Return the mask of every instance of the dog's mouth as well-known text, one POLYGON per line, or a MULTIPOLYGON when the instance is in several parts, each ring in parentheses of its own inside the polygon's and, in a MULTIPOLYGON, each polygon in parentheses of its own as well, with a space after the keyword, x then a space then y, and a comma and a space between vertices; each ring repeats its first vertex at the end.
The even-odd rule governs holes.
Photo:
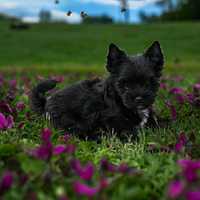
POLYGON ((129 109, 136 110, 143 110, 148 108, 147 104, 146 106, 145 104, 142 98, 142 97, 139 96, 134 99, 133 99, 129 96, 125 96, 127 97, 122 98, 123 103, 125 106, 126 107, 129 109))

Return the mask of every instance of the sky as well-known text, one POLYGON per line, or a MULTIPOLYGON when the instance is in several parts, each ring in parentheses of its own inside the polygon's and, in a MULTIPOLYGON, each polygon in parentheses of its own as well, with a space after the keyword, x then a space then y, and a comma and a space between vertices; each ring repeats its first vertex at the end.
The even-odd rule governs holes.
MULTIPOLYGON (((0 13, 4 13, 9 15, 14 16, 20 17, 23 21, 30 22, 38 22, 39 20, 38 14, 42 10, 47 10, 51 12, 52 19, 56 21, 57 20, 61 20, 65 21, 69 23, 80 23, 81 21, 80 12, 83 11, 92 16, 95 15, 100 15, 105 14, 110 16, 116 21, 123 21, 123 16, 120 11, 120 5, 119 0, 59 0, 58 4, 55 3, 55 0, 0 0, 0 13), (65 12, 72 10, 72 16, 67 16, 65 12)), ((139 15, 141 11, 145 12, 147 14, 159 14, 163 11, 159 7, 155 5, 156 0, 129 0, 130 14, 130 21, 136 23, 140 22, 139 15)))

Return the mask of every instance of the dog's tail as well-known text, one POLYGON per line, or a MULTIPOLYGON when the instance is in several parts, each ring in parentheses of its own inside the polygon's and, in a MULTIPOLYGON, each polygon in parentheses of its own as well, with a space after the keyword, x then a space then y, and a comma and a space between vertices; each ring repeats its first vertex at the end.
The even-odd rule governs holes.
POLYGON ((41 82, 35 87, 32 90, 30 96, 30 103, 31 109, 35 112, 39 114, 43 114, 45 111, 46 98, 45 93, 50 90, 54 88, 56 86, 57 82, 56 80, 49 79, 41 82))

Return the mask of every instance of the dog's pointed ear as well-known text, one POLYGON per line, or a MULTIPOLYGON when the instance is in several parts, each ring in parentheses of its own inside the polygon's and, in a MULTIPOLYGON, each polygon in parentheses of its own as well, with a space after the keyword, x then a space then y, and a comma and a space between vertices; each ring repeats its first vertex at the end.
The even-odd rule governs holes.
POLYGON ((126 55, 124 51, 123 51, 118 47, 114 44, 112 42, 109 46, 107 58, 107 63, 106 67, 109 72, 113 73, 118 71, 118 67, 120 63, 121 61, 122 63, 123 57, 124 59, 126 55))
POLYGON ((164 62, 164 58, 160 45, 161 44, 157 41, 155 41, 146 51, 144 54, 145 56, 146 57, 152 62, 156 64, 157 67, 158 65, 158 70, 162 69, 164 62))

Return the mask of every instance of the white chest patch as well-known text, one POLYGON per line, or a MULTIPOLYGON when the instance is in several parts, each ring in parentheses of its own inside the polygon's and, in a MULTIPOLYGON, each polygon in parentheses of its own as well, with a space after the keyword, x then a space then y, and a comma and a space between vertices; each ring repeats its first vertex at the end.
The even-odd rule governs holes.
POLYGON ((142 110, 138 110, 138 113, 142 120, 143 121, 141 121, 139 126, 141 127, 139 128, 144 128, 144 127, 148 120, 149 116, 149 109, 146 109, 142 110))
POLYGON ((49 112, 46 112, 45 115, 45 117, 47 121, 51 121, 51 116, 49 112))

